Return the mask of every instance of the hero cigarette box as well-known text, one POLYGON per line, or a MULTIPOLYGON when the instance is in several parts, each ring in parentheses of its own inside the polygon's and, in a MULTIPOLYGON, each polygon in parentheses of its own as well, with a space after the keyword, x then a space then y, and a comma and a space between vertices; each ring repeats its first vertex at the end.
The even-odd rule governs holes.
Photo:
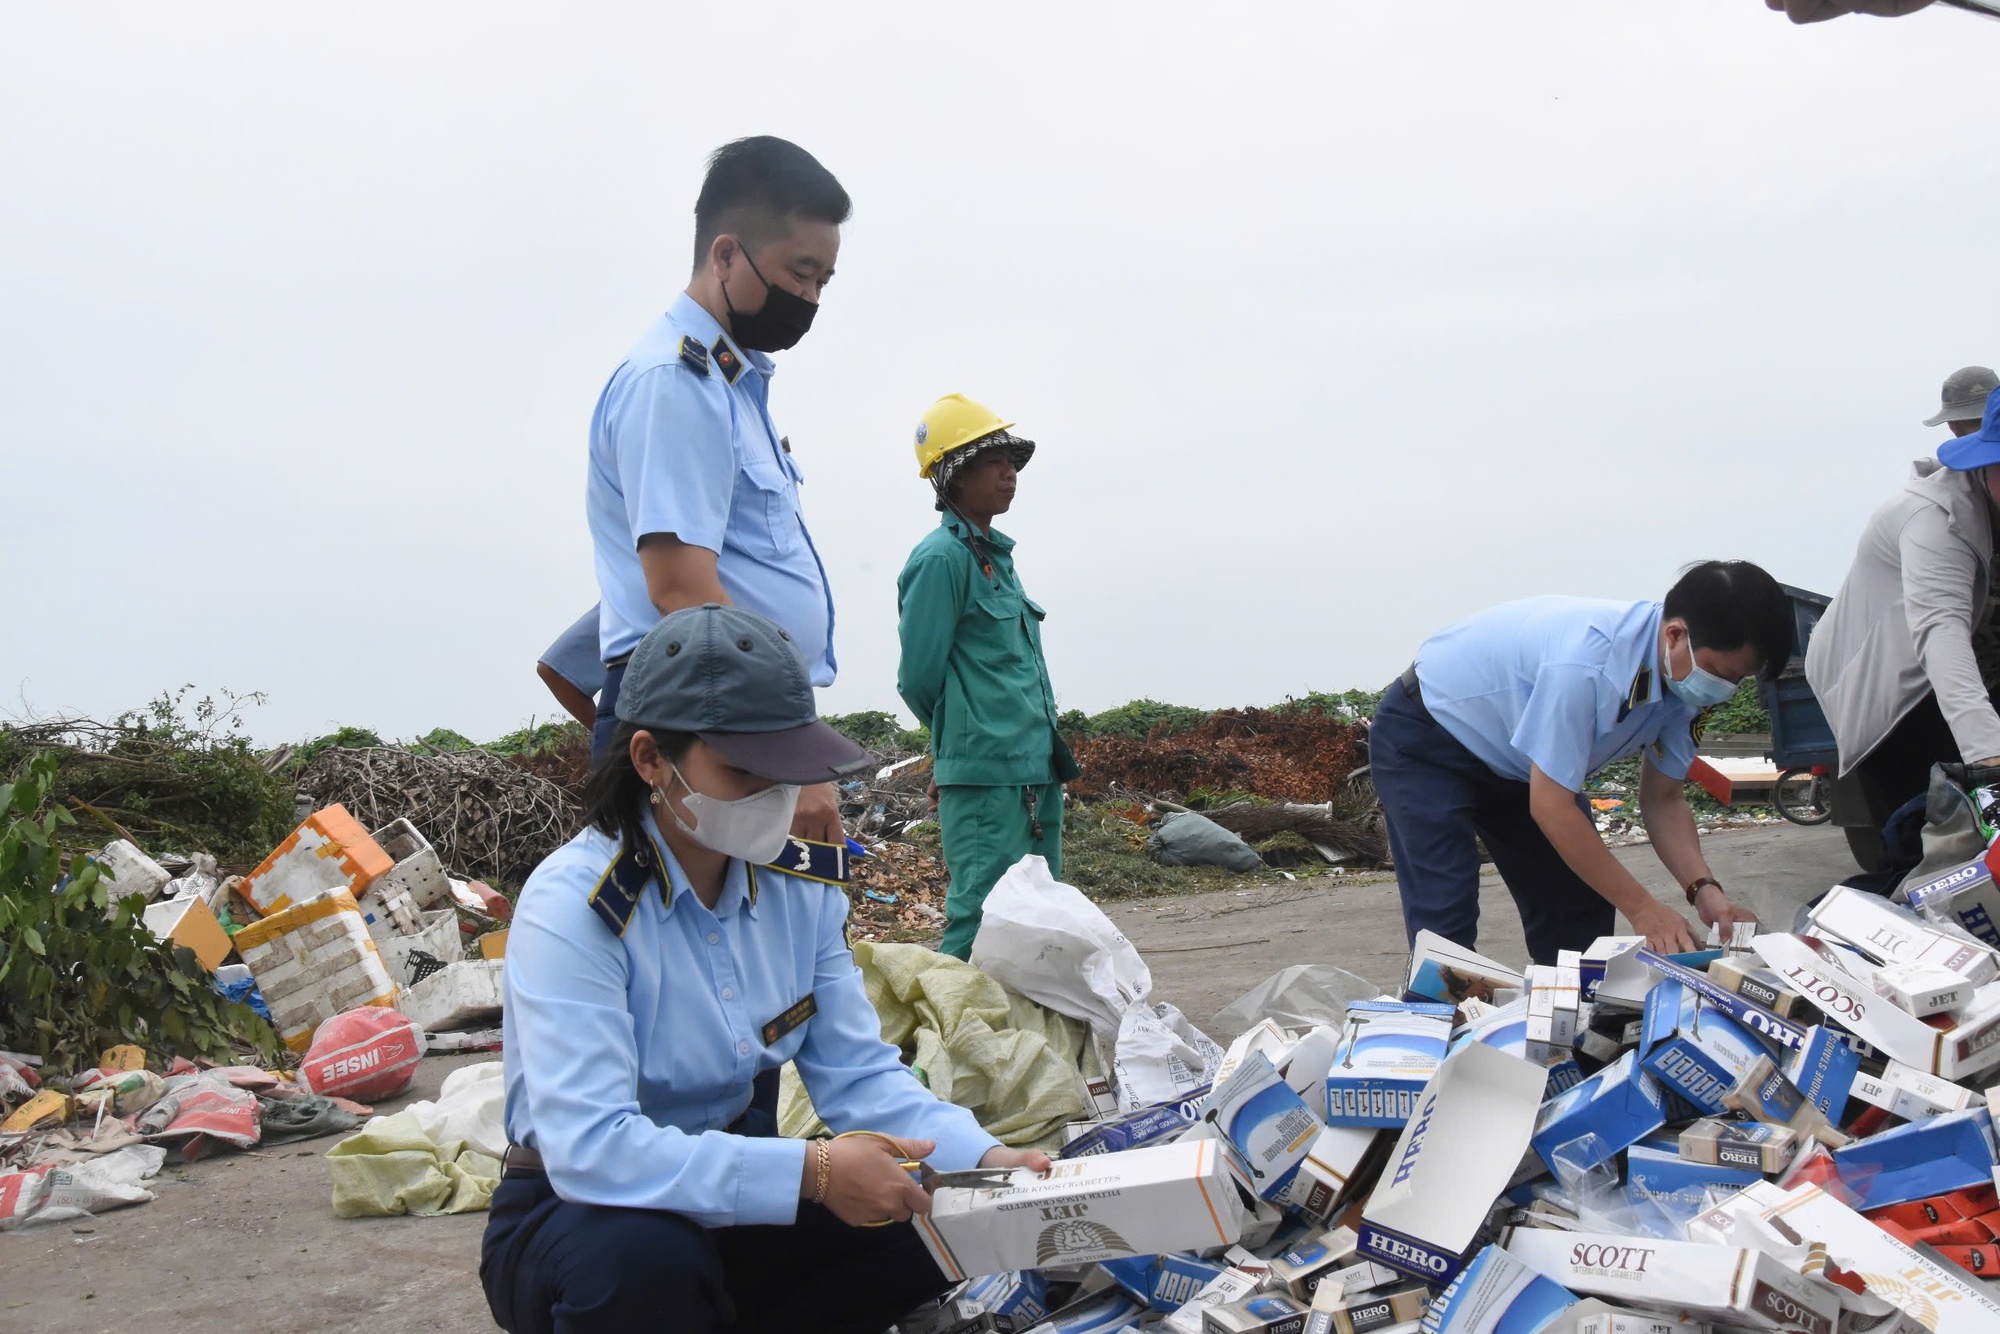
POLYGON ((1726 1094, 1767 1052, 1760 1042, 1696 992, 1675 981, 1665 980, 1656 985, 1647 997, 1640 1040, 1641 1064, 1665 1085, 1707 1115, 1721 1113, 1726 1094))
POLYGON ((1066 1159, 1127 1150, 1169 1141, 1185 1133, 1190 1126, 1198 1121, 1211 1090, 1204 1085, 1176 1101, 1143 1108, 1103 1121, 1090 1124, 1062 1146, 1059 1156, 1066 1159))
POLYGON ((948 1278, 1094 1262, 1106 1259, 1231 1245, 1240 1237, 1243 1224, 1232 1177, 1216 1141, 1200 1140, 1059 1161, 1044 1174, 1015 1173, 1015 1183, 996 1189, 940 1189, 934 1194, 932 1212, 915 1220, 925 1244, 948 1278))
POLYGON ((1416 1100, 1445 1057, 1451 1033, 1454 1007, 1444 1004, 1367 1001, 1348 1005, 1346 1022, 1327 1079, 1328 1125, 1393 1127, 1405 1124, 1411 1118, 1416 1100))
POLYGON ((1202 1114, 1203 1121, 1215 1127, 1235 1151, 1238 1165, 1243 1168, 1254 1194, 1269 1201, 1285 1193, 1324 1125, 1295 1089, 1290 1087, 1262 1051, 1254 1050, 1243 1058, 1233 1073, 1218 1082, 1202 1114))
POLYGON ((1906 896, 1911 907, 1929 921, 1953 924, 1991 946, 2000 947, 2000 887, 1994 883, 1991 864, 1996 854, 1990 847, 1981 857, 1954 868, 1908 890, 1906 896))
POLYGON ((1520 1230, 1508 1235, 1505 1248, 1524 1264, 1571 1291, 1651 1306, 1696 1312, 1749 1329, 1784 1334, 1834 1334, 1840 1306, 1832 1292, 1769 1255, 1749 1249, 1609 1234, 1520 1230))
POLYGON ((1666 1123, 1664 1092, 1656 1078, 1638 1064, 1638 1053, 1629 1051, 1597 1073, 1541 1106, 1531 1138, 1534 1149, 1553 1170, 1562 1147, 1593 1136, 1593 1142, 1570 1151, 1580 1167, 1595 1166, 1666 1123))
POLYGON ((1955 973, 1928 963, 1916 962, 1887 965, 1876 969, 1872 981, 1872 989, 1918 1019, 1959 1009, 1971 1001, 1974 986, 1955 973))
POLYGON ((1393 1290, 1352 1297, 1325 1288, 1315 1298, 1312 1309, 1313 1320, 1304 1327, 1313 1334, 1326 1330, 1330 1334, 1373 1334, 1404 1323, 1420 1320, 1430 1303, 1430 1290, 1420 1285, 1412 1285, 1393 1290))
POLYGON ((1500 1247, 1490 1245, 1480 1251, 1435 1300, 1422 1318, 1423 1334, 1535 1334, 1577 1303, 1578 1299, 1561 1286, 1536 1273, 1500 1247))
POLYGON ((1679 1155, 1688 1161, 1766 1174, 1776 1174, 1788 1167, 1798 1151, 1799 1137, 1792 1129, 1759 1123, 1704 1119, 1681 1131, 1676 1142, 1679 1155))
POLYGON ((1584 1077, 1582 1069, 1567 1052, 1553 1051, 1545 1055, 1537 1055, 1530 1040, 1529 997, 1502 1007, 1493 1008, 1481 1018, 1464 1024, 1451 1038, 1449 1049, 1454 1051, 1467 1042, 1479 1042, 1516 1056, 1549 1066, 1548 1092, 1560 1093, 1581 1082, 1584 1077))
POLYGON ((1271 1263, 1271 1274, 1297 1298, 1310 1300, 1324 1277, 1355 1255, 1359 1239, 1354 1231, 1344 1226, 1330 1230, 1311 1234, 1274 1258, 1271 1263))
POLYGON ((1992 1181, 1996 1160, 1992 1118, 1984 1105, 1966 1111, 1910 1123, 1836 1149, 1832 1155, 1842 1183, 1853 1195, 1856 1208, 1870 1210, 1972 1188, 1992 1181))
POLYGON ((1609 936, 1596 939, 1589 948, 1581 952, 1579 962, 1579 994, 1581 999, 1588 1001, 1596 998, 1608 964, 1611 959, 1645 944, 1645 936, 1609 936))
POLYGON ((1781 1016, 1806 1019, 1812 1008, 1801 994, 1785 985, 1775 973, 1760 965, 1756 959, 1738 956, 1721 959, 1707 967, 1707 976, 1718 985, 1781 1016))
POLYGON ((1910 911, 1898 907, 1877 896, 1838 885, 1810 910, 1808 919, 1816 931, 1846 942, 1881 964, 1927 963, 1957 975, 1974 988, 2000 976, 2000 957, 1990 945, 1949 934, 1910 911))
POLYGON ((1496 1197, 1505 1190, 1530 1141, 1547 1079, 1546 1069, 1475 1042, 1449 1056, 1419 1098, 1418 1113, 1403 1130, 1385 1172, 1363 1210, 1359 1229, 1361 1255, 1439 1287, 1454 1276, 1496 1197))
POLYGON ((1683 1158, 1671 1134, 1664 1140, 1647 1140, 1631 1146, 1627 1152, 1627 1195, 1671 1206, 1682 1215, 1698 1212, 1705 1207, 1708 1190, 1738 1191, 1762 1179, 1762 1170, 1707 1164, 1683 1158))
POLYGON ((1809 1028, 1806 1047, 1790 1054, 1783 1064, 1786 1077, 1836 1126, 1844 1117, 1845 1106, 1861 1065, 1861 1055, 1833 1030, 1822 1024, 1809 1028))

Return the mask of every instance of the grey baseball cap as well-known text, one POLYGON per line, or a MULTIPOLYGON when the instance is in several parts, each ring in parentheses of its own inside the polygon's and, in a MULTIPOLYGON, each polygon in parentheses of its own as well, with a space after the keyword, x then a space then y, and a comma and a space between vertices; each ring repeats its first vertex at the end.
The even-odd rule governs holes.
POLYGON ((832 781, 866 768, 871 759, 864 749, 818 719, 807 664, 790 635, 768 619, 737 607, 708 604, 671 613, 648 633, 631 655, 619 691, 615 712, 621 722, 650 729, 693 733, 740 768, 775 782, 805 784, 832 781))
POLYGON ((1988 396, 2000 383, 2000 377, 1994 370, 1979 366, 1968 366, 1953 373, 1943 382, 1940 412, 1925 420, 1924 425, 1934 427, 1955 421, 1977 421, 1983 419, 1988 396))

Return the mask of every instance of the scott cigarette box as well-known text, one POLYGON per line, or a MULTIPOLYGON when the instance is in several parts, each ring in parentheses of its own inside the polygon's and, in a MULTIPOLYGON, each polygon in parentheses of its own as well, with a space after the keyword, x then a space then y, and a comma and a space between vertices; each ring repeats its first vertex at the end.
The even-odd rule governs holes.
MULTIPOLYGON (((1773 969, 1815 1003, 1832 1020, 1891 1057, 1922 1071, 1961 1080, 2000 1064, 2000 987, 1978 988, 1971 1003, 1944 1027, 1916 1018, 1876 995, 1870 985, 1846 970, 1833 951, 1795 935, 1770 934, 1757 938, 1757 951, 1773 969)), ((1786 1044, 1803 1048, 1803 1033, 1798 1042, 1786 1044)))
POLYGON ((1984 943, 1952 935, 1923 920, 1918 914, 1898 907, 1880 897, 1843 886, 1835 887, 1810 910, 1809 920, 1816 932, 1844 941, 1881 964, 1926 963, 1957 975, 1975 987, 2000 977, 2000 954, 1984 943))
POLYGON ((1563 1156, 1579 1167, 1595 1166, 1662 1126, 1667 1119, 1664 1091, 1655 1077, 1638 1064, 1638 1054, 1629 1050, 1601 1071, 1542 1105, 1534 1125, 1531 1144, 1553 1171, 1560 1151, 1567 1145, 1577 1145, 1563 1156))
POLYGON ((1910 907, 1931 922, 1952 924, 1991 946, 2000 948, 2000 886, 1996 886, 1989 863, 1996 855, 1991 847, 1983 856, 1954 868, 1906 892, 1910 907))
POLYGON ((1840 1306, 1832 1291, 1765 1254, 1755 1250, 1600 1233, 1565 1233, 1523 1229, 1509 1233, 1505 1248, 1530 1268, 1571 1291, 1648 1306, 1691 1311, 1747 1329, 1783 1334, 1834 1334, 1840 1306))
POLYGON ((1326 1222, 1334 1218, 1359 1189, 1372 1180, 1391 1141, 1387 1131, 1371 1127, 1325 1127, 1313 1141, 1280 1202, 1313 1221, 1326 1222))
POLYGON ((1577 1296, 1534 1271, 1499 1246, 1489 1246, 1481 1250, 1437 1298, 1422 1319, 1423 1334, 1537 1334, 1578 1303, 1577 1296))
POLYGON ((1530 1142, 1547 1079, 1546 1069, 1477 1043, 1453 1052, 1421 1095, 1418 1112, 1400 1136, 1385 1173, 1364 1207, 1359 1230, 1362 1255, 1437 1287, 1450 1282, 1496 1198, 1506 1189, 1530 1142))
POLYGON ((1252 1051, 1241 1060, 1235 1071, 1217 1084, 1201 1117, 1216 1128, 1234 1150, 1253 1192, 1267 1201, 1283 1195, 1325 1125, 1277 1071, 1262 1051, 1252 1051))
POLYGON ((990 1190, 940 1189, 934 1194, 932 1213, 914 1220, 926 1245, 948 1278, 1088 1263, 1121 1257, 1228 1246, 1240 1238, 1243 1222, 1230 1171, 1215 1140, 1198 1140, 1059 1161, 1045 1174, 1015 1173, 1016 1184, 990 1190))
POLYGON ((1339 1044, 1327 1078, 1328 1125, 1393 1127, 1405 1124, 1412 1116, 1416 1099, 1444 1059, 1451 1034, 1454 1007, 1444 1004, 1369 1001, 1350 1004, 1339 1044))
POLYGON ((1680 1157, 1692 1162, 1737 1169, 1753 1173, 1774 1174, 1784 1171, 1796 1155, 1800 1140, 1791 1129, 1758 1123, 1704 1119, 1681 1131, 1676 1142, 1680 1157))

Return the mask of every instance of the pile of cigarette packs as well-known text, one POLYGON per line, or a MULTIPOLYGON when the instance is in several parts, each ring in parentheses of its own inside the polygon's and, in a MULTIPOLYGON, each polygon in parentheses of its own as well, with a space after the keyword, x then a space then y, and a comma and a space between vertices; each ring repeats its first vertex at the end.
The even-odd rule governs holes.
POLYGON ((1019 1172, 1001 1189, 939 1190, 919 1233, 956 1287, 941 1304, 898 1326, 904 1334, 1672 1334, 2000 1334, 2000 1210, 1994 1118, 2000 1106, 2000 892, 1979 861, 1908 895, 1913 908, 1840 887, 1816 902, 1801 934, 1738 932, 1705 952, 1661 957, 1638 938, 1612 937, 1523 974, 1423 932, 1402 994, 1349 1005, 1343 1023, 1295 1033, 1267 1020, 1235 1038, 1209 1085, 1181 1100, 1079 1126, 1050 1173, 1019 1172))

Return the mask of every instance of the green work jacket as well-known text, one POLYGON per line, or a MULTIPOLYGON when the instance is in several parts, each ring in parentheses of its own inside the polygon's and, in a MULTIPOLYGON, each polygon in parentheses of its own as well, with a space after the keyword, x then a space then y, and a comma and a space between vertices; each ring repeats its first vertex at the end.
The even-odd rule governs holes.
POLYGON ((916 546, 898 579, 900 655, 897 689, 919 721, 929 726, 938 785, 1026 786, 1073 779, 1080 771, 1056 728, 1056 706, 1041 645, 1042 607, 1027 598, 1013 566, 1013 540, 995 530, 984 539, 991 573, 984 569, 965 538, 970 525, 947 512, 938 527, 916 546))

